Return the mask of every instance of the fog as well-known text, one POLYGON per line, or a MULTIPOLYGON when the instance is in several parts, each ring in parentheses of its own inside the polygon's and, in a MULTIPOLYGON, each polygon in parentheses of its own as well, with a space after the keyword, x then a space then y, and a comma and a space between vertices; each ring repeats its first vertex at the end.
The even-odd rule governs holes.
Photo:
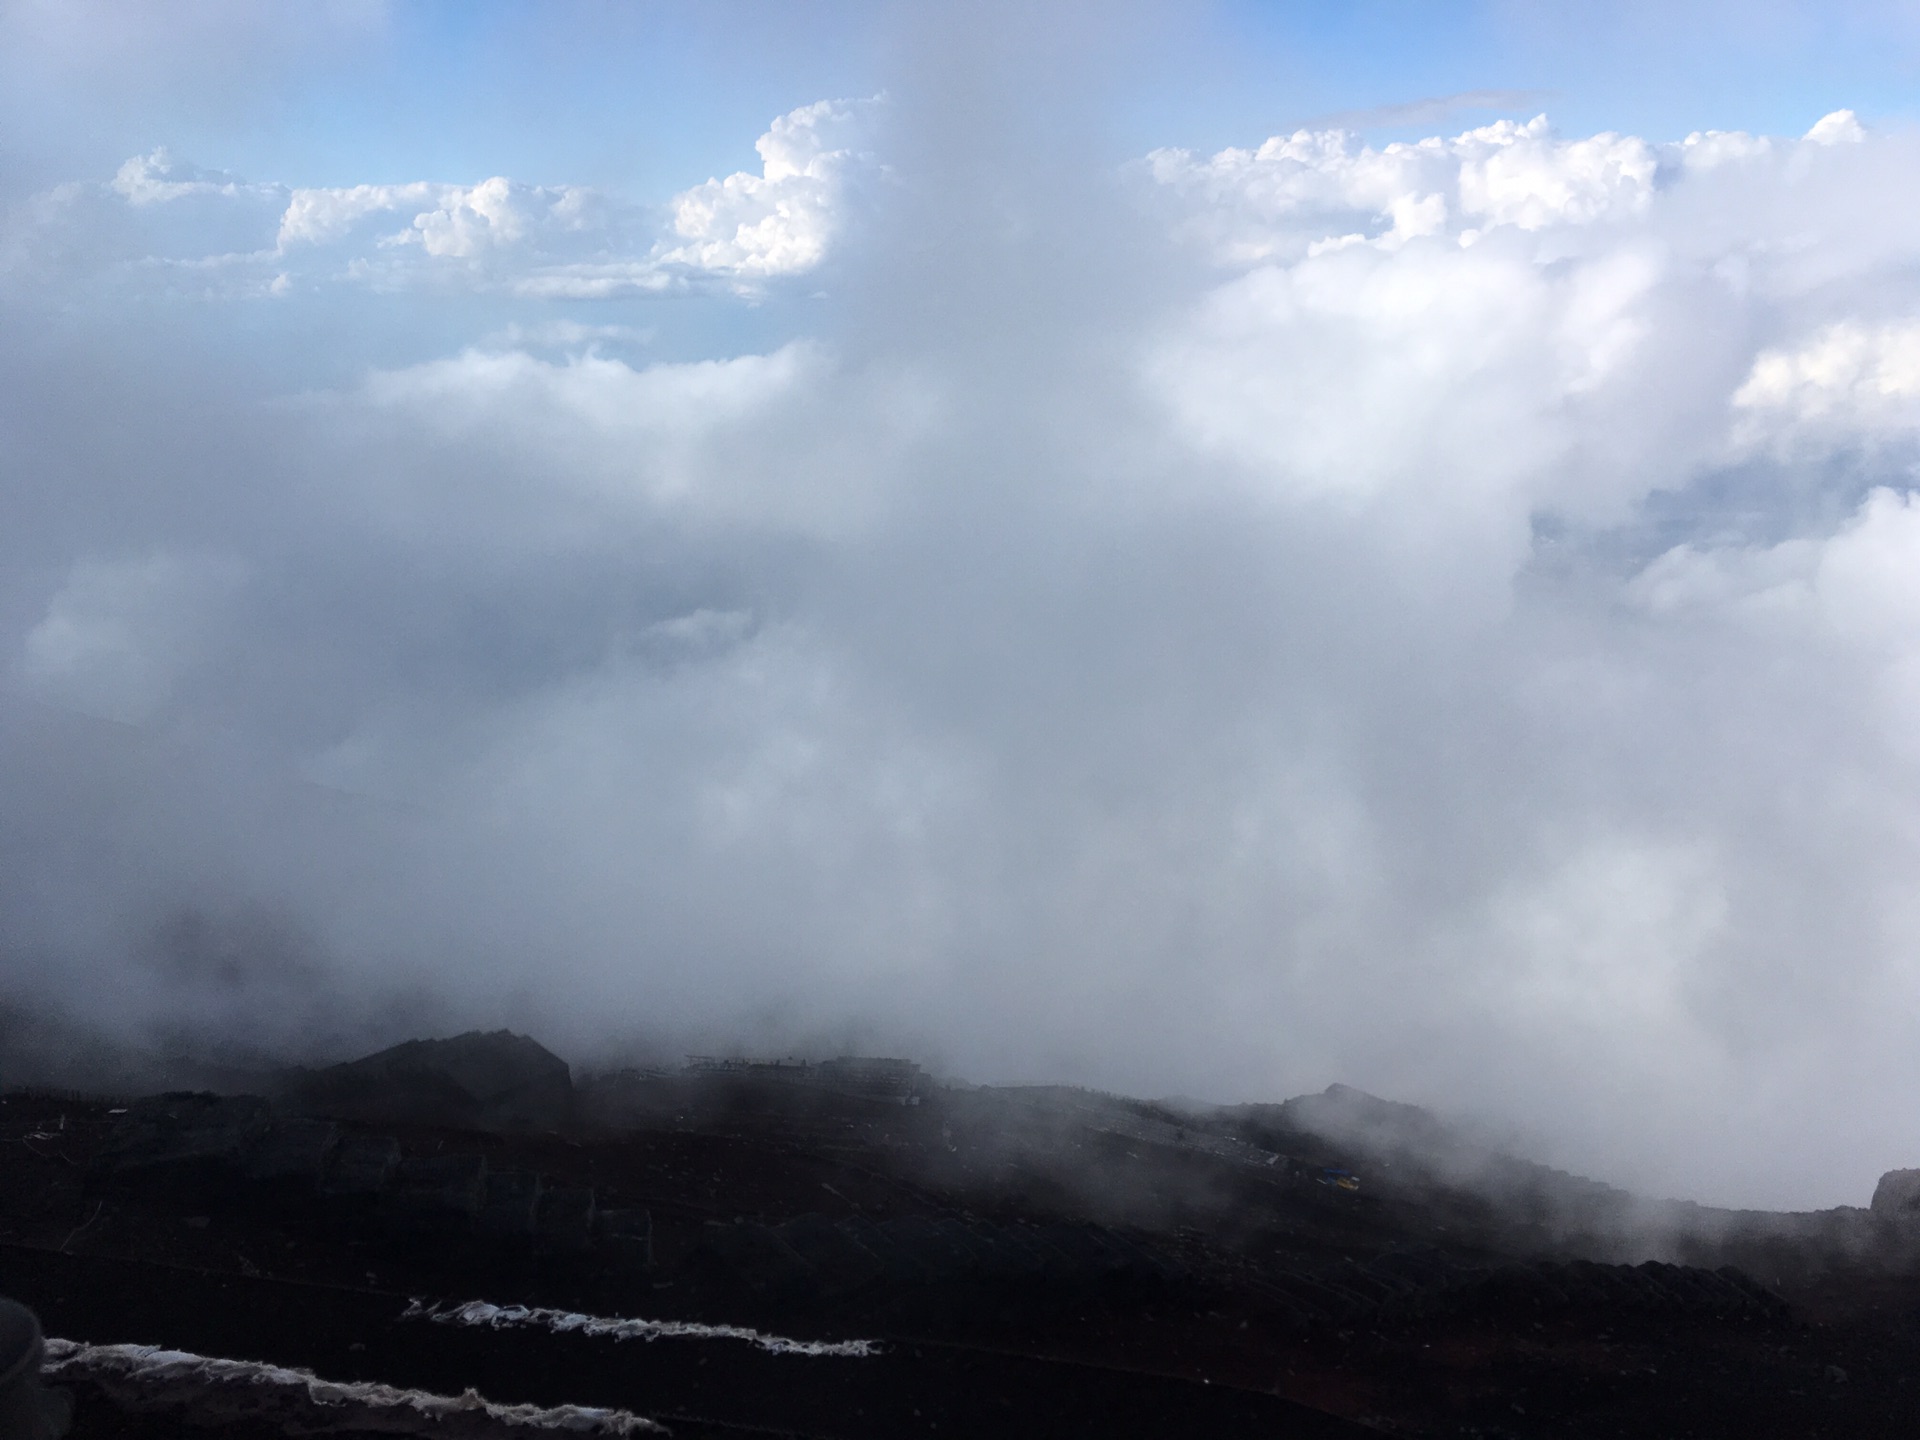
MULTIPOLYGON (((413 1032, 511 1024, 581 1062, 691 1052, 908 1054, 952 1075, 1241 1102, 1345 1083, 1502 1127, 1539 1159, 1648 1191, 1744 1205, 1863 1204, 1880 1170, 1920 1161, 1920 728, 1920 225, 1920 137, 1830 114, 1801 136, 1568 134, 1525 116, 1391 146, 1317 129, 1213 153, 1121 150, 1102 121, 1161 21, 1142 11, 1106 51, 1072 10, 1011 25, 894 25, 887 87, 772 114, 740 173, 635 196, 549 174, 318 186, 151 147, 85 171, 85 148, 9 114, 0 282, 0 962, 7 1003, 140 1044, 242 1056, 333 1057, 413 1032)), ((235 28, 244 64, 285 64, 290 39, 235 28)))

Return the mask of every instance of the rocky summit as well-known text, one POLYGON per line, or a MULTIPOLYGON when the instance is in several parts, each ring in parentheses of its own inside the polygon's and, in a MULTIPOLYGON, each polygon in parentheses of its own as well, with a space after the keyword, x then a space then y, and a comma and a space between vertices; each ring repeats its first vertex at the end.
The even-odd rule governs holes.
POLYGON ((70 1393, 75 1436, 654 1434, 894 1440, 908 1436, 1519 1437, 1910 1435, 1920 1426, 1920 1170, 1889 1173, 1868 1207, 1780 1215, 1652 1200, 1508 1155, 1420 1110, 1342 1087, 1278 1104, 1222 1107, 1150 1102, 1069 1087, 981 1087, 941 1083, 906 1059, 695 1059, 683 1067, 581 1074, 527 1037, 500 1032, 418 1040, 327 1069, 280 1072, 256 1094, 107 1095, 14 1089, 0 1098, 0 1290, 36 1309, 47 1333, 45 1380, 70 1393))

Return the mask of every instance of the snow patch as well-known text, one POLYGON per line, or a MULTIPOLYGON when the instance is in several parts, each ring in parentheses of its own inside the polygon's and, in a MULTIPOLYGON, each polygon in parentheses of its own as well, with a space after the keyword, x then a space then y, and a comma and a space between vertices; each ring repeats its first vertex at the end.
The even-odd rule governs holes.
POLYGON ((337 1382, 319 1378, 309 1370, 134 1344, 99 1345, 49 1338, 43 1374, 54 1380, 90 1380, 136 1409, 174 1409, 191 1406, 202 1417, 295 1419, 302 1433, 350 1432, 429 1433, 438 1437, 496 1435, 502 1426, 511 1431, 560 1431, 571 1435, 620 1437, 669 1433, 655 1422, 623 1410, 565 1405, 548 1408, 490 1402, 471 1389, 456 1397, 372 1382, 337 1382))
POLYGON ((499 1306, 479 1300, 445 1308, 414 1299, 400 1319, 424 1319, 434 1323, 501 1328, 543 1328, 555 1333, 574 1333, 617 1340, 679 1338, 741 1340, 773 1354, 844 1357, 868 1357, 880 1353, 880 1342, 872 1340, 807 1341, 766 1334, 749 1328, 678 1321, 598 1317, 543 1307, 499 1306))

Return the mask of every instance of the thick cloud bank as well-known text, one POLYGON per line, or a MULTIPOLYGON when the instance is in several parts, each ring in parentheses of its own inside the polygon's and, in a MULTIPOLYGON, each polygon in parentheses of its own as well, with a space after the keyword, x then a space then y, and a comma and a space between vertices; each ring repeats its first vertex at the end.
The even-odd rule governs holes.
POLYGON ((903 1050, 975 1079, 1068 1079, 1137 1091, 1265 1099, 1338 1080, 1511 1123, 1560 1161, 1627 1183, 1728 1201, 1863 1203, 1876 1173, 1920 1151, 1920 499, 1920 144, 1831 115, 1798 138, 1560 136, 1543 119, 1376 149, 1336 130, 1077 170, 1006 135, 959 155, 904 98, 797 109, 760 140, 761 169, 691 186, 658 210, 565 185, 501 180, 311 189, 233 177, 158 153, 15 203, 4 236, 0 938, 15 993, 172 1041, 314 1050, 415 1023, 514 1022, 584 1056, 622 1045, 903 1050), (765 339, 656 356, 651 305, 740 308, 765 339))

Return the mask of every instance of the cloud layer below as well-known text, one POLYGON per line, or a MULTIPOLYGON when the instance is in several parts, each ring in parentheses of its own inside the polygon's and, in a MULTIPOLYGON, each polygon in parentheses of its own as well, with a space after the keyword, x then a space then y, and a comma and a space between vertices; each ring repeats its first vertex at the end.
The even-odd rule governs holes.
POLYGON ((15 203, 0 244, 6 531, 0 538, 0 940, 22 993, 90 1009, 131 1032, 301 1050, 408 1023, 515 1022, 588 1056, 616 1046, 901 1049, 978 1079, 1072 1079, 1133 1091, 1269 1098, 1339 1080, 1504 1121, 1557 1161, 1657 1190, 1763 1203, 1863 1202, 1879 1170, 1920 1160, 1920 603, 1920 225, 1920 144, 1829 115, 1802 138, 1560 136, 1542 119, 1375 149, 1338 130, 1068 173, 1014 130, 958 158, 912 105, 882 100, 804 106, 760 139, 761 169, 689 187, 657 211, 580 188, 505 180, 314 189, 241 180, 156 153, 15 203), (651 356, 649 307, 696 301, 761 316, 768 343, 651 356), (427 306, 451 342, 425 361, 382 358, 380 306, 427 306))

